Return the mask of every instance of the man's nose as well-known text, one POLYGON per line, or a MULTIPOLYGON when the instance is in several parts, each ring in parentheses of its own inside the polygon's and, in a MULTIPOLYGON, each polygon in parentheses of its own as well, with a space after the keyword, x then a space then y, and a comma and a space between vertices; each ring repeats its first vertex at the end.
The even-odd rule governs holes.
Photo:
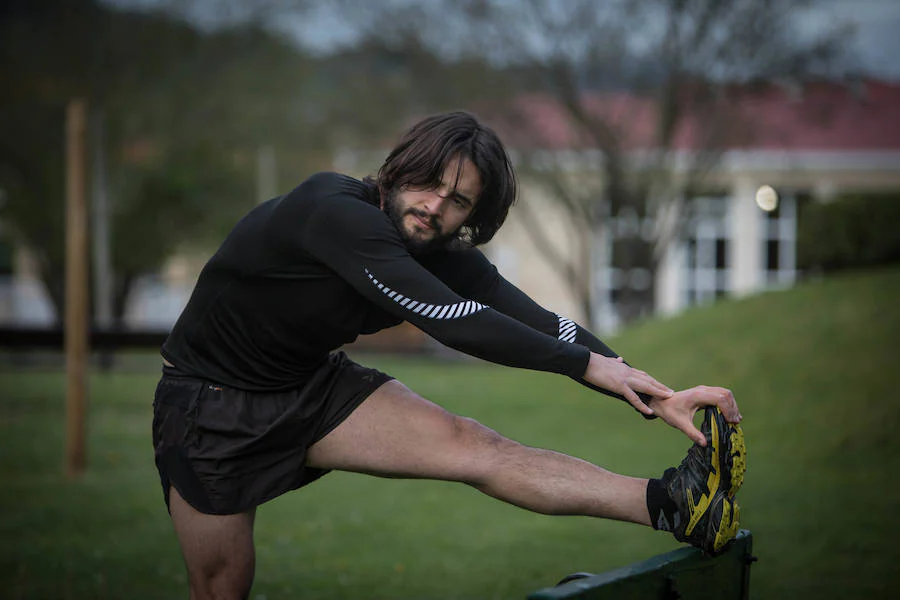
POLYGON ((439 215, 443 211, 445 199, 435 192, 430 194, 424 205, 426 212, 433 215, 439 215))

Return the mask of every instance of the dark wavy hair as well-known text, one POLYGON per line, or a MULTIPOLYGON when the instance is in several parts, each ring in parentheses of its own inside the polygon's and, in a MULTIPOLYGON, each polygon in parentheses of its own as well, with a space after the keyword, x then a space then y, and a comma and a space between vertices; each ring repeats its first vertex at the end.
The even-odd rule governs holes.
POLYGON ((482 183, 482 189, 474 210, 458 234, 459 241, 476 246, 488 242, 502 225, 516 199, 517 191, 516 175, 507 152, 496 133, 468 112, 457 111, 432 116, 418 122, 404 133, 379 170, 375 182, 382 197, 405 187, 438 188, 443 172, 451 162, 459 157, 468 158, 475 165, 482 183))

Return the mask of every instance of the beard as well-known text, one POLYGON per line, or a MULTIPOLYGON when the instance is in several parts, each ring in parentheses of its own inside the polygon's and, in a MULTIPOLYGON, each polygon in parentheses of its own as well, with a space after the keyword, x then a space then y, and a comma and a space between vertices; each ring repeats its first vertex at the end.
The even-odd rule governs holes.
POLYGON ((456 236, 456 232, 443 234, 439 223, 435 217, 412 208, 404 209, 398 200, 398 190, 391 190, 384 195, 383 202, 383 209, 395 226, 404 244, 411 255, 417 255, 426 254, 446 247, 456 236), (417 216, 426 221, 432 229, 434 235, 424 239, 418 238, 408 232, 404 224, 404 218, 409 214, 417 216))

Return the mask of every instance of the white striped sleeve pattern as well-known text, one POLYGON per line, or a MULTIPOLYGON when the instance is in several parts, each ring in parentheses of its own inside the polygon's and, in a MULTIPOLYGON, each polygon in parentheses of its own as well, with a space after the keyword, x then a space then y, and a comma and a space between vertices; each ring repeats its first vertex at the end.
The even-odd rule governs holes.
POLYGON ((574 322, 561 316, 557 315, 559 322, 559 330, 558 339, 565 342, 574 343, 576 339, 577 327, 574 322))
POLYGON ((489 307, 478 302, 469 300, 447 305, 439 305, 417 302, 387 287, 376 279, 371 272, 365 269, 368 278, 375 286, 387 296, 408 310, 427 318, 436 319, 459 319, 489 307))

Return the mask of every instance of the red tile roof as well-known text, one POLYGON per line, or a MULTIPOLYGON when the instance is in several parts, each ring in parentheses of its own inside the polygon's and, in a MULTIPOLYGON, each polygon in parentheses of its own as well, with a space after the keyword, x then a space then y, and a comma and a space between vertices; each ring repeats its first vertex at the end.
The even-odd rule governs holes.
MULTIPOLYGON (((711 131, 723 137, 716 147, 734 149, 840 151, 900 151, 900 84, 868 81, 854 86, 820 82, 793 89, 783 86, 731 88, 718 98, 717 105, 727 112, 714 111, 708 105, 692 111, 680 122, 673 139, 673 147, 680 149, 696 149, 711 131)), ((561 105, 550 96, 526 95, 516 100, 517 115, 494 123, 511 147, 538 147, 555 150, 597 147, 596 143, 583 127, 576 126, 561 105)), ((632 149, 652 147, 657 118, 654 101, 648 98, 624 93, 603 93, 583 96, 582 101, 588 112, 595 115, 605 115, 614 135, 632 149)))

